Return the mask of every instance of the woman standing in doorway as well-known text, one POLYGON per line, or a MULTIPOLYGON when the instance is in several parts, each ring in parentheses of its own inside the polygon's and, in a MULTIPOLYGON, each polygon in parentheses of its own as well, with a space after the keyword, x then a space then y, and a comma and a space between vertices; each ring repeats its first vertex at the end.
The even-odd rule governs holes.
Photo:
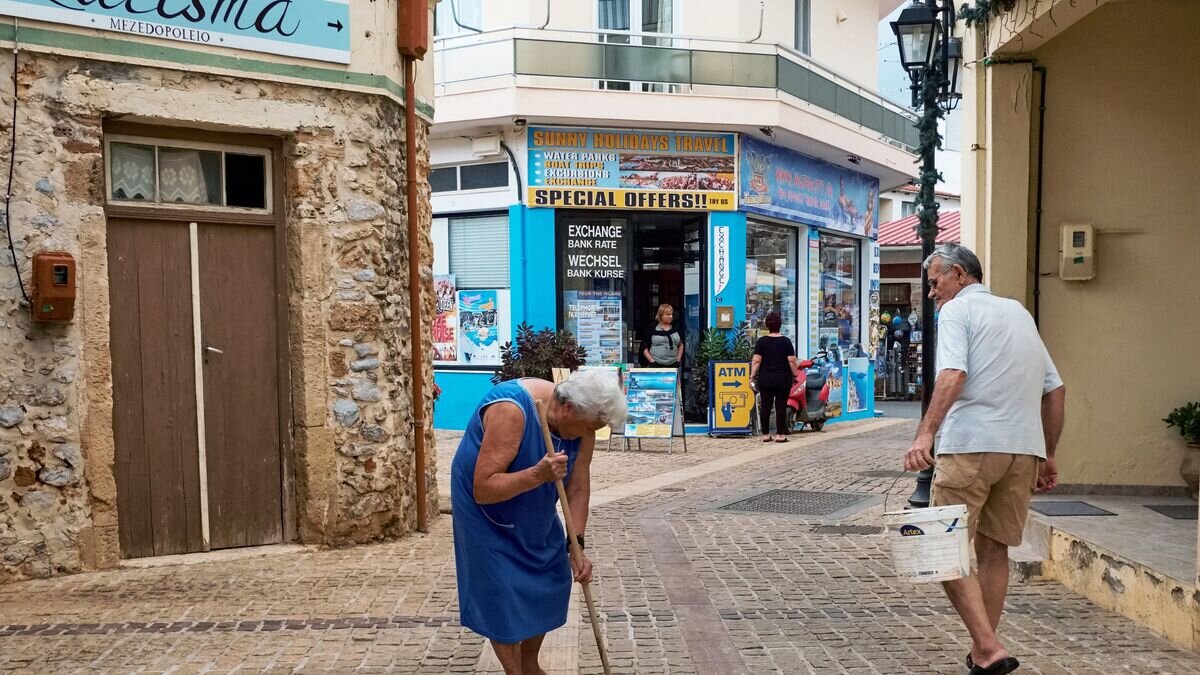
POLYGON ((756 382, 760 397, 760 419, 764 442, 770 442, 773 438, 769 432, 770 413, 773 407, 776 417, 776 442, 787 441, 786 416, 787 400, 799 371, 795 349, 790 339, 780 333, 782 322, 780 315, 773 312, 766 317, 765 321, 769 334, 758 339, 755 347, 750 376, 752 382, 756 382))
POLYGON ((682 338, 678 330, 673 327, 674 312, 672 306, 668 304, 661 304, 656 312, 657 324, 648 334, 642 345, 642 355, 650 367, 677 368, 682 362, 684 348, 682 338))

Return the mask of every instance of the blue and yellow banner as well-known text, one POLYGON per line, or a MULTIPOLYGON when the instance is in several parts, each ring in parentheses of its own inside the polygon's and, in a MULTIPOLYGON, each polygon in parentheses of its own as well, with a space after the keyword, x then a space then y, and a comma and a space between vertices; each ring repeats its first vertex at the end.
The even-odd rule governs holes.
POLYGON ((814 158, 743 135, 741 139, 741 170, 740 199, 742 210, 849 233, 874 239, 878 237, 879 180, 814 158))
POLYGON ((528 204, 533 207, 570 208, 602 208, 689 211, 732 211, 737 209, 737 139, 736 134, 590 128, 530 127, 529 132, 529 181, 528 204))
POLYGON ((104 0, 0 0, 0 14, 138 36, 159 38, 215 47, 225 47, 339 63, 350 63, 350 31, 349 0, 104 0))

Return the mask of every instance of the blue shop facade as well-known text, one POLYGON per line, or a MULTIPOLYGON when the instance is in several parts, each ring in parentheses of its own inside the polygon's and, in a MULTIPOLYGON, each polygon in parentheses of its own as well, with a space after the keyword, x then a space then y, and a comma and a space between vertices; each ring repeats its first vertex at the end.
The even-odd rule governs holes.
POLYGON ((685 343, 683 408, 689 432, 707 432, 707 399, 692 390, 689 369, 708 367, 695 358, 703 331, 729 322, 746 328, 754 339, 765 332, 764 317, 778 311, 801 359, 825 351, 830 357, 832 423, 874 416, 874 362, 879 332, 878 179, 743 134, 662 130, 531 126, 509 144, 516 160, 467 161, 434 167, 434 241, 438 312, 434 319, 435 379, 442 393, 435 407, 434 427, 449 430, 463 429, 500 363, 500 350, 520 323, 570 330, 587 350, 589 365, 637 364, 643 337, 654 325, 658 306, 670 303, 685 343))

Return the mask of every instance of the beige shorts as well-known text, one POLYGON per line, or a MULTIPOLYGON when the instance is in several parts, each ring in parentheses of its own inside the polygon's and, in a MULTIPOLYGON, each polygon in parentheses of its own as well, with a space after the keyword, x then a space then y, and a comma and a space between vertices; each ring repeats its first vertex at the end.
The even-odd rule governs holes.
POLYGON ((1031 498, 1035 490, 1039 469, 1039 460, 1036 456, 999 453, 938 454, 932 488, 931 507, 963 504, 967 506, 969 533, 972 539, 978 533, 1011 547, 1021 545, 1031 498))

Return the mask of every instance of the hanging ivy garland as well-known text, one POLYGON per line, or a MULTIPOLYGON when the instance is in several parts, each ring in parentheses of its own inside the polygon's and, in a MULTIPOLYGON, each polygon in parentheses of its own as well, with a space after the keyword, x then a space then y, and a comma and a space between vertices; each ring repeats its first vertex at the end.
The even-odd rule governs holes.
POLYGON ((971 28, 977 25, 983 26, 992 18, 1012 10, 1016 6, 1017 0, 974 0, 974 6, 964 4, 959 11, 957 16, 965 22, 966 27, 971 28))
MULTIPOLYGON (((919 212, 918 234, 923 237, 931 232, 936 236, 938 229, 938 205, 935 199, 934 186, 942 180, 942 174, 936 170, 930 171, 921 170, 920 179, 921 188, 918 202, 923 205, 919 212)), ((1012 10, 1016 7, 1018 0, 973 0, 973 4, 963 4, 958 11, 958 18, 965 22, 966 28, 985 27, 990 20, 1012 10)), ((933 150, 942 148, 942 138, 939 132, 939 123, 945 114, 940 106, 935 105, 926 107, 917 125, 920 136, 920 148, 922 155, 933 150)), ((938 91, 942 84, 943 76, 940 72, 934 77, 926 77, 922 86, 938 91)), ((932 94, 926 89, 923 94, 932 94)))
MULTIPOLYGON (((919 201, 922 205, 919 214, 918 234, 924 238, 925 234, 932 232, 935 236, 938 231, 938 205, 935 199, 934 186, 942 180, 942 174, 936 170, 930 171, 923 170, 920 175, 920 192, 919 201)), ((990 20, 1014 9, 1018 0, 974 0, 973 5, 964 3, 958 11, 958 18, 964 21, 967 28, 979 26, 984 28, 990 20)), ((942 138, 939 132, 939 121, 946 115, 940 106, 934 105, 925 109, 917 125, 920 135, 920 148, 922 155, 933 150, 942 148, 942 138)), ((922 87, 938 90, 942 83, 942 74, 938 72, 936 77, 926 77, 922 87)))
MULTIPOLYGON (((919 181, 920 191, 918 202, 921 206, 917 234, 923 238, 927 232, 932 232, 935 238, 938 231, 938 205, 935 198, 935 186, 943 179, 942 174, 936 170, 930 171, 922 170, 919 181)), ((939 122, 945 115, 940 105, 933 104, 925 107, 917 124, 921 154, 924 156, 926 152, 933 152, 942 148, 942 137, 939 131, 939 122)), ((939 68, 930 72, 922 81, 923 100, 930 100, 930 96, 935 97, 945 79, 939 68)))

